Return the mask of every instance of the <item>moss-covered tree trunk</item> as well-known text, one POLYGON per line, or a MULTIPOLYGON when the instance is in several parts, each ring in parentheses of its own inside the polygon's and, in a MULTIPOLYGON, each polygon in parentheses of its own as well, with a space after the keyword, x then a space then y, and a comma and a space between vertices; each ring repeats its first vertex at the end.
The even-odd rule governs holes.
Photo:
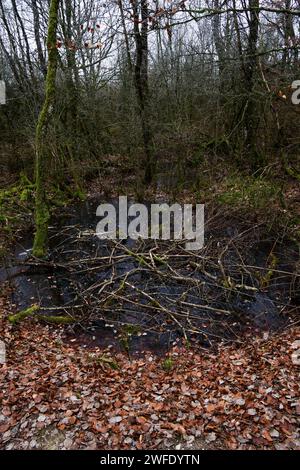
POLYGON ((36 140, 35 145, 36 149, 35 172, 36 194, 35 205, 35 222, 36 230, 33 249, 33 255, 39 258, 44 257, 46 253, 48 233, 49 211, 47 202, 46 185, 47 158, 48 152, 46 145, 49 125, 54 108, 55 101, 56 81, 57 65, 58 61, 57 38, 58 13, 60 0, 51 0, 50 5, 47 43, 48 53, 48 64, 45 89, 45 98, 43 106, 38 119, 36 130, 36 140))

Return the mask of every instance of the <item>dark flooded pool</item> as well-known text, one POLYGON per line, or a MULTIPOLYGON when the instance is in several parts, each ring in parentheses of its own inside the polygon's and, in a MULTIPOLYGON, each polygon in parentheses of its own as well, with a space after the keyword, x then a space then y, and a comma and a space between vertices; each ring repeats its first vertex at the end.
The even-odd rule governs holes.
POLYGON ((235 341, 247 329, 251 328, 262 331, 273 331, 283 328, 290 320, 290 313, 296 313, 299 307, 299 274, 296 267, 299 260, 298 246, 286 239, 276 240, 270 234, 249 239, 240 236, 244 229, 231 223, 219 228, 207 226, 206 231, 206 242, 203 250, 193 253, 186 251, 183 243, 123 240, 118 243, 99 239, 94 235, 97 222, 96 209, 100 201, 94 200, 78 204, 66 210, 54 221, 50 229, 49 248, 49 259, 44 263, 37 263, 31 259, 32 235, 28 234, 16 246, 14 256, 0 272, 0 283, 9 280, 13 291, 12 302, 16 311, 26 308, 36 303, 43 307, 45 313, 71 315, 81 319, 76 327, 68 327, 70 340, 89 346, 111 347, 132 353, 150 349, 158 353, 166 351, 173 342, 185 338, 209 346, 214 341, 235 341))

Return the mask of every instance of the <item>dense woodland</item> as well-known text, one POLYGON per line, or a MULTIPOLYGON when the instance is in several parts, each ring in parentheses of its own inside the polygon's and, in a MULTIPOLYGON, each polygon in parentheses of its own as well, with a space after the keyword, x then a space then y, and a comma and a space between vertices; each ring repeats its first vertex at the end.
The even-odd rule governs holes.
POLYGON ((7 449, 300 449, 298 396, 300 271, 300 0, 0 0, 0 80, 6 84, 6 103, 0 106, 0 345, 7 348, 7 365, 0 348, 0 448, 7 449), (100 202, 112 202, 120 195, 127 195, 130 202, 205 203, 205 246, 191 253, 180 240, 148 240, 95 242, 96 208, 100 202))
MULTIPOLYGON (((299 78, 299 7, 297 1, 201 2, 119 2, 80 1, 64 0, 55 2, 27 1, 1 1, 0 45, 1 77, 7 84, 8 102, 1 110, 1 164, 4 170, 23 171, 32 179, 35 155, 38 162, 36 167, 37 187, 55 183, 63 187, 74 184, 79 194, 87 176, 94 176, 104 168, 110 154, 128 158, 141 184, 153 182, 158 169, 171 159, 177 171, 194 166, 197 174, 206 163, 220 157, 225 167, 230 164, 258 175, 265 168, 274 173, 280 170, 299 179, 298 139, 299 109, 291 100, 293 83, 299 78), (40 111, 42 122, 37 126, 40 111), (48 84, 46 83, 49 57, 48 84), (45 98, 44 114, 41 109, 45 98)), ((44 194, 37 188, 37 197, 44 200, 44 194)))
POLYGON ((268 165, 297 166, 299 109, 291 104, 291 85, 299 76, 299 5, 297 1, 191 1, 187 2, 131 1, 82 1, 64 0, 53 2, 53 37, 47 40, 50 2, 41 0, 2 0, 1 5, 0 78, 7 83, 8 104, 1 109, 1 166, 31 172, 34 158, 33 149, 36 123, 45 95, 45 84, 49 51, 53 53, 53 61, 57 63, 56 97, 53 112, 47 133, 47 168, 64 182, 66 176, 79 181, 92 165, 100 169, 105 163, 107 155, 129 156, 135 162, 137 171, 144 171, 144 180, 149 183, 154 177, 156 166, 171 157, 185 165, 199 163, 216 156, 254 172, 268 165))

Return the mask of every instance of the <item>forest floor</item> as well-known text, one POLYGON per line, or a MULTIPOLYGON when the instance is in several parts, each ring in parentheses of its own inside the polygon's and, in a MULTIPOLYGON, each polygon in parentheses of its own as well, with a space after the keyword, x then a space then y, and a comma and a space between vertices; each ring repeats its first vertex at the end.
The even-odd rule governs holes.
MULTIPOLYGON (((83 345, 71 339, 67 327, 53 327, 28 318, 16 326, 9 323, 8 316, 12 311, 9 284, 3 284, 0 293, 0 338, 6 345, 6 363, 0 366, 0 448, 5 449, 232 449, 300 449, 299 421, 300 411, 299 391, 300 343, 300 328, 297 319, 276 333, 246 331, 238 342, 216 343, 210 348, 201 348, 195 344, 186 347, 181 343, 172 346, 165 356, 159 356, 150 351, 134 356, 112 350, 83 345)), ((292 181, 283 188, 283 206, 278 201, 278 186, 248 179, 243 187, 242 178, 231 177, 223 181, 207 182, 207 186, 189 191, 182 187, 179 199, 184 202, 205 202, 206 193, 209 202, 217 200, 217 204, 226 204, 226 211, 257 211, 267 217, 275 208, 271 225, 278 222, 278 214, 284 218, 291 213, 289 221, 282 224, 299 237, 299 186, 292 181)), ((134 179, 128 174, 121 178, 117 162, 111 162, 108 174, 89 183, 88 196, 100 195, 109 199, 121 194, 134 195, 136 191, 134 179)), ((26 199, 32 188, 22 186, 13 192, 15 199, 20 188, 25 199, 15 206, 16 224, 9 230, 9 219, 4 214, 2 222, 7 229, 0 237, 5 246, 12 233, 21 233, 28 222, 28 207, 26 199)), ((150 188, 140 197, 150 201, 153 191, 160 201, 166 199, 172 189, 150 188)))
POLYGON ((245 337, 243 344, 221 345, 211 350, 174 346, 168 353, 169 362, 148 352, 137 358, 130 359, 127 355, 97 348, 82 348, 66 340, 64 329, 47 326, 28 319, 17 326, 10 325, 6 319, 10 309, 3 296, 1 302, 0 338, 6 343, 7 362, 0 367, 0 446, 4 449, 276 449, 300 449, 299 423, 300 407, 299 398, 300 328, 294 325, 280 334, 245 337))

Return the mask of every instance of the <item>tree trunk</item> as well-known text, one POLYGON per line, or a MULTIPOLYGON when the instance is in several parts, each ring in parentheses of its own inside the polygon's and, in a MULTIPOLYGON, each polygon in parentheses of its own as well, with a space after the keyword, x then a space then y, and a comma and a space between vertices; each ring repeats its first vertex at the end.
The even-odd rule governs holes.
POLYGON ((244 64, 244 76, 245 90, 247 94, 247 100, 245 116, 246 140, 246 147, 249 153, 249 159, 253 158, 255 166, 259 161, 256 145, 257 117, 257 113, 255 100, 253 94, 255 82, 255 74, 257 70, 257 46, 259 26, 259 0, 250 0, 249 5, 251 9, 250 13, 249 26, 248 46, 246 52, 246 58, 244 64))
MULTIPOLYGON (((292 55, 293 53, 294 65, 297 66, 298 60, 298 56, 297 39, 295 34, 294 23, 293 24, 294 19, 292 15, 288 13, 284 13, 282 23, 283 21, 283 29, 285 45, 286 48, 283 53, 283 69, 285 70, 291 65, 292 59, 292 55), (294 49, 291 51, 289 48, 294 46, 294 49)), ((292 6, 291 4, 291 0, 285 0, 285 6, 286 10, 291 10, 292 6)))
POLYGON ((46 63, 43 51, 42 44, 40 36, 40 16, 38 7, 37 2, 37 0, 33 0, 31 1, 32 7, 33 19, 34 31, 35 41, 37 46, 37 50, 39 61, 39 63, 43 76, 46 77, 47 71, 46 63))
POLYGON ((36 230, 33 249, 33 255, 39 258, 44 257, 46 253, 47 246, 49 213, 45 186, 46 186, 47 155, 46 142, 49 125, 53 112, 55 101, 56 79, 58 56, 58 51, 56 45, 56 41, 58 18, 59 0, 51 0, 50 5, 47 45, 48 49, 48 66, 46 80, 45 100, 37 122, 36 133, 36 151, 35 174, 36 191, 35 208, 35 222, 36 230))
POLYGON ((141 31, 139 28, 139 16, 137 4, 137 0, 135 0, 133 4, 134 22, 134 30, 136 46, 135 80, 135 85, 139 112, 141 123, 145 157, 144 166, 145 170, 144 177, 144 183, 151 183, 153 179, 155 170, 155 162, 153 157, 152 138, 149 119, 149 95, 148 72, 148 9, 147 0, 141 0, 141 31))

